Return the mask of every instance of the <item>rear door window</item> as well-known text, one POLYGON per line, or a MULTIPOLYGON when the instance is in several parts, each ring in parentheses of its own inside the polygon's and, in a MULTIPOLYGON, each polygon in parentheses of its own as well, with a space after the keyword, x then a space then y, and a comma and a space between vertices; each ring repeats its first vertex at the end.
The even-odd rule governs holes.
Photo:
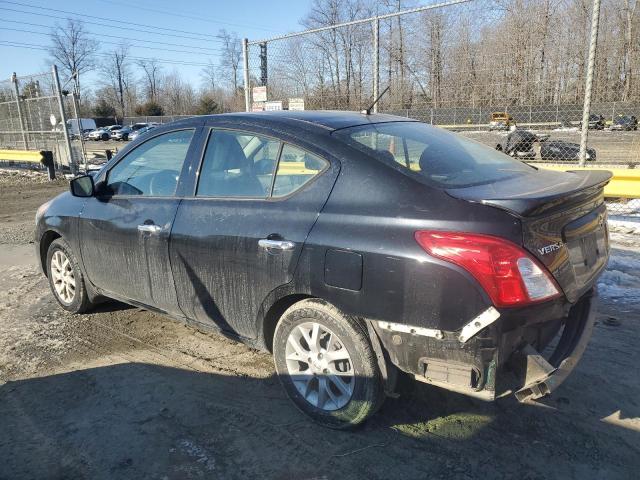
POLYGON ((284 144, 280 158, 273 190, 273 197, 281 197, 289 195, 301 188, 326 169, 329 165, 327 161, 317 156, 289 144, 284 144))
POLYGON ((493 182, 530 172, 533 168, 500 152, 465 137, 417 122, 388 122, 341 129, 332 133, 339 139, 381 161, 397 166, 429 184, 445 188, 455 188, 493 182))

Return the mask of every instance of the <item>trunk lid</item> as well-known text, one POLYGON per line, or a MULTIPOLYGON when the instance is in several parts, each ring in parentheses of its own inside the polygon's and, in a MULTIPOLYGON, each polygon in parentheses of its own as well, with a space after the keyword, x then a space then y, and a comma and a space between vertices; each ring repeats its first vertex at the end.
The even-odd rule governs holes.
POLYGON ((487 184, 446 190, 448 194, 456 198, 487 205, 505 210, 519 218, 522 224, 524 247, 545 265, 563 290, 569 301, 574 302, 586 291, 592 287, 608 260, 609 248, 606 207, 604 203, 603 189, 611 177, 611 173, 604 171, 578 171, 562 172, 539 170, 529 174, 487 184))

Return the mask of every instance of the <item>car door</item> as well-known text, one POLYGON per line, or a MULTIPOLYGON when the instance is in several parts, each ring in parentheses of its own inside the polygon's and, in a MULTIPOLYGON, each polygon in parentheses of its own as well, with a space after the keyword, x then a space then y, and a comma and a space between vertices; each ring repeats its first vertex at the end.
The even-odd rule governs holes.
POLYGON ((339 170, 338 165, 299 147, 282 142, 278 139, 249 132, 215 129, 210 132, 200 168, 197 189, 193 197, 184 199, 178 209, 171 236, 170 254, 180 307, 187 316, 205 324, 211 324, 238 336, 254 338, 256 334, 255 322, 261 304, 271 291, 291 281, 303 244, 330 192, 339 170))
POLYGON ((168 239, 179 202, 176 193, 184 180, 185 161, 195 147, 194 137, 197 128, 183 128, 155 135, 129 152, 109 169, 105 177, 97 183, 97 195, 88 199, 80 218, 81 257, 89 280, 107 295, 140 303, 171 313, 180 314, 168 258, 168 239))

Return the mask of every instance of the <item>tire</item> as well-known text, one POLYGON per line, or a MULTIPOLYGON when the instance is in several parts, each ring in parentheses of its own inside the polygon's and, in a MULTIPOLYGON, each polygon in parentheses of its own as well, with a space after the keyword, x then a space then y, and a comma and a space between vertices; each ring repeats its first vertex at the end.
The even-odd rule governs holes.
POLYGON ((72 313, 81 313, 85 312, 93 305, 88 296, 82 272, 76 258, 68 244, 62 238, 58 238, 51 243, 48 250, 46 267, 50 288, 55 298, 62 308, 72 313))
POLYGON ((285 391, 297 408, 321 425, 337 429, 350 428, 362 423, 379 409, 384 400, 383 383, 375 355, 365 328, 358 320, 343 314, 336 308, 319 299, 306 299, 295 304, 285 311, 275 329, 273 345, 273 352, 276 371, 285 391), (329 352, 333 352, 334 360, 329 359, 329 352), (314 334, 318 341, 312 342, 314 334), (317 342, 318 348, 312 345, 317 342))

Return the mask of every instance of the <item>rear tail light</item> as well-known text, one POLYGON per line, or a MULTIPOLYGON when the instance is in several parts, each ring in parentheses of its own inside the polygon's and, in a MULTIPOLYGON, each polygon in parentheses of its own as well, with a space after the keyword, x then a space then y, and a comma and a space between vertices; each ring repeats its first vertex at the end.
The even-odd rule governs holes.
POLYGON ((526 251, 510 241, 497 237, 487 235, 458 232, 434 231, 418 231, 415 235, 416 240, 425 251, 431 255, 455 264, 467 270, 480 284, 497 307, 521 306, 550 299, 560 295, 559 289, 547 270, 542 266, 526 251))

